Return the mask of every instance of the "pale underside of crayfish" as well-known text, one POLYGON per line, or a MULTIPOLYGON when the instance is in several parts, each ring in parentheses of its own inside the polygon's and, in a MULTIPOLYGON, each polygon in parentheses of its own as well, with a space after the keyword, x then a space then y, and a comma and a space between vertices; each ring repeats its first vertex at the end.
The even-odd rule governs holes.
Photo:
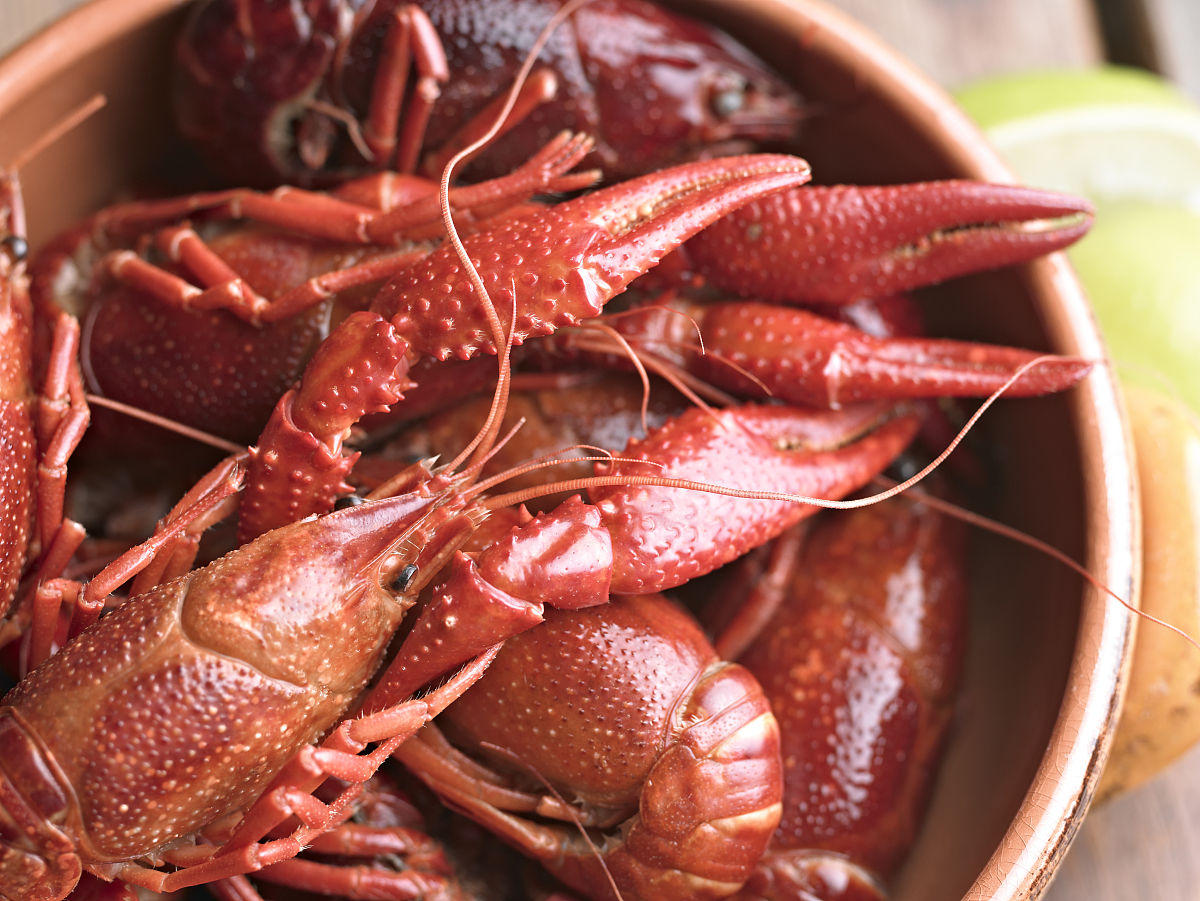
MULTIPOLYGON (((0 897, 59 898, 128 886, 168 893, 199 885, 241 901, 300 888, 340 897, 473 897, 415 820, 371 806, 401 769, 589 898, 878 897, 915 831, 947 723, 961 648, 962 557, 952 528, 904 500, 804 528, 820 506, 860 490, 948 416, 927 398, 1064 391, 1088 373, 1088 362, 924 336, 909 289, 968 270, 1020 260, 1064 246, 1088 229, 1087 204, 1047 192, 956 182, 896 187, 809 188, 809 165, 794 154, 738 152, 790 138, 802 105, 782 80, 725 37, 650 6, 612 0, 567 5, 544 65, 516 82, 517 113, 447 201, 459 213, 455 241, 445 235, 435 186, 404 173, 343 177, 385 167, 430 172, 497 115, 490 80, 516 77, 455 56, 520 58, 534 43, 464 45, 468 0, 422 4, 200 2, 181 43, 181 98, 192 131, 241 122, 254 147, 222 131, 201 135, 260 179, 331 185, 328 191, 231 189, 109 207, 50 243, 30 265, 9 246, 0 275, 23 332, 4 377, 5 492, 17 515, 0 523, 17 564, 6 577, 4 640, 19 648, 19 684, 0 701, 0 897), (62 510, 64 467, 81 429, 83 382, 98 402, 122 401, 246 443, 204 475, 155 526, 94 559, 62 510), (614 19, 640 36, 667 34, 683 89, 632 96, 648 45, 604 41, 614 19), (40 434, 32 424, 31 316, 54 343, 43 393, 58 405, 40 434), (551 477, 539 457, 564 451, 591 459, 581 475, 551 477), (474 393, 483 399, 473 420, 424 417, 474 393), (707 635, 684 605, 706 599, 725 623, 707 635), (766 598, 712 588, 752 571, 766 598), (814 587, 794 567, 808 552, 830 573, 814 587), (812 633, 812 645, 766 643, 793 630, 812 633), (803 758, 820 745, 856 767, 803 758), (633 367, 643 380, 610 382, 609 370, 633 367), (236 534, 205 531, 236 514, 236 534), (662 124, 657 132, 628 126, 638 116, 662 124), (73 316, 85 323, 76 363, 73 316), (553 495, 535 517, 523 503, 553 495), (66 578, 68 562, 93 579, 66 578), (856 778, 870 790, 838 793, 856 778)), ((517 3, 535 37, 560 4, 517 3)), ((8 195, 9 235, 21 235, 18 194, 8 195)), ((474 12, 486 22, 506 5, 487 1, 474 12)))

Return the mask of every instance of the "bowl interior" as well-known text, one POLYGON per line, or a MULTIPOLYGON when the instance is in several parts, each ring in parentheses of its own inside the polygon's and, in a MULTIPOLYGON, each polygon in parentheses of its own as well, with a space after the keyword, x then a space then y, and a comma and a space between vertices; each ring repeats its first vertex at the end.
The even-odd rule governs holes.
MULTIPOLYGON (((1048 555, 977 529, 973 541, 971 626, 960 709, 923 831, 896 884, 896 901, 1036 897, 1051 877, 1084 812, 1111 733, 1129 650, 1129 615, 1048 555)), ((819 4, 769 0, 745 4, 701 0, 700 9, 753 47, 815 103, 799 143, 817 182, 896 183, 950 176, 1011 182, 1012 176, 945 94, 854 23, 819 4)), ((1080 562, 1125 598, 1134 597, 1133 535, 1136 509, 1118 403, 1108 371, 1102 369, 1068 395, 1000 403, 980 422, 977 446, 988 469, 989 490, 973 501, 979 511, 1047 542, 1080 562)), ((935 333, 1097 358, 1104 354, 1085 299, 1061 255, 1030 265, 956 280, 921 294, 935 333)))
MULTIPOLYGON (((1047 555, 979 531, 974 542, 972 619, 965 687, 950 748, 921 837, 898 882, 896 901, 1025 897, 1039 893, 1083 814, 1115 711, 1128 641, 1128 616, 1047 555)), ((182 17, 182 0, 102 0, 78 11, 0 63, 0 162, 13 159, 63 116, 99 91, 107 96, 107 107, 29 162, 22 172, 32 240, 36 243, 163 167, 163 161, 179 153, 166 97, 171 41, 182 17)), ((819 181, 896 182, 945 177, 1006 178, 1005 170, 945 97, 854 26, 819 6, 785 0, 702 0, 684 4, 691 13, 709 16, 749 43, 815 102, 802 145, 819 181)), ((1001 402, 982 422, 992 489, 979 503, 984 512, 1068 552, 1125 597, 1132 594, 1133 499, 1120 416, 1111 380, 1100 370, 1081 388, 1058 398, 1001 402)), ((924 295, 932 320, 946 334, 1097 357, 1103 353, 1084 301, 1061 260, 961 280, 924 295)))

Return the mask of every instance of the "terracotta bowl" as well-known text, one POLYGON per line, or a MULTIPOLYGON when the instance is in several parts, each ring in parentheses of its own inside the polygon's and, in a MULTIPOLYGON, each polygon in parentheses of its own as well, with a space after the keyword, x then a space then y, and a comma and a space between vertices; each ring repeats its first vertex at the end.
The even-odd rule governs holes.
MULTIPOLYGON (((975 543, 973 617, 963 703, 924 829, 896 887, 896 901, 1036 898, 1050 881, 1088 805, 1113 730, 1130 644, 1130 615, 1057 562, 1008 540, 980 533, 975 543)), ((23 172, 34 243, 103 202, 163 158, 175 140, 164 92, 172 38, 186 0, 96 0, 37 36, 0 63, 0 162, 7 162, 68 111, 98 91, 108 95, 108 107, 37 158, 23 172)), ((948 177, 1011 181, 1010 173, 945 95, 853 22, 809 0, 679 0, 678 6, 714 19, 757 50, 815 102, 803 147, 820 181, 893 182, 948 177)), ((1078 388, 1061 397, 1000 403, 981 425, 996 449, 989 514, 1064 550, 1125 598, 1135 594, 1136 504, 1119 405, 1108 370, 1101 366, 1078 388)), ((926 295, 929 312, 944 333, 1100 359, 1104 352, 1089 307, 1063 257, 1057 256, 1021 268, 965 279, 926 295)))

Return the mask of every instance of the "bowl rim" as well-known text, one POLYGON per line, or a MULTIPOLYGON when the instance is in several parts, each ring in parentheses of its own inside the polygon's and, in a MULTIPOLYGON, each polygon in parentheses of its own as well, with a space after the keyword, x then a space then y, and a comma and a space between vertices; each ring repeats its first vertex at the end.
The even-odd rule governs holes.
MULTIPOLYGON (((103 46, 122 34, 172 11, 187 6, 193 0, 86 0, 82 4, 51 21, 9 50, 0 60, 0 98, 21 97, 41 82, 70 68, 73 55, 89 52, 103 46)), ((0 116, 6 111, 9 104, 4 102, 0 104, 0 116)))
MULTIPOLYGON (((1133 640, 1133 614, 1092 584, 1083 587, 1080 624, 1060 710, 1031 787, 1001 843, 963 899, 1006 901, 1038 897, 1051 880, 1086 812, 1106 758, 1122 700, 1133 640)), ((1083 564, 1097 579, 1136 606, 1140 577, 1140 513, 1128 422, 1112 368, 1101 362, 1067 398, 1073 424, 1081 436, 1090 436, 1101 452, 1085 458, 1083 481, 1087 550, 1083 564)), ((861 24, 820 0, 755 0, 771 16, 804 16, 827 45, 825 52, 869 61, 855 71, 865 88, 889 100, 919 109, 926 132, 942 131, 964 176, 999 182, 1016 182, 1015 176, 946 92, 861 24)), ((186 6, 192 0, 88 0, 27 38, 0 59, 0 119, 31 90, 70 67, 72 55, 96 50, 127 31, 186 6)), ((1046 331, 1059 351, 1104 362, 1106 349, 1088 302, 1063 253, 1025 264, 1036 291, 1054 294, 1061 300, 1047 312, 1046 331)))
MULTIPOLYGON (((1061 705, 1046 748, 1022 805, 996 850, 965 896, 963 901, 1014 901, 1039 897, 1052 879, 1085 815, 1107 757, 1124 694, 1134 639, 1134 613, 1094 584, 1084 584, 1078 633, 1061 705)), ((1087 545, 1083 567, 1135 608, 1139 605, 1141 520, 1131 435, 1120 391, 1090 304, 1064 253, 1059 252, 1026 264, 1034 291, 1057 297, 1060 302, 1047 310, 1046 330, 1056 351, 1098 361, 1089 376, 1065 398, 1081 440, 1091 436, 1100 452, 1086 457, 1082 476, 1087 545)), ((965 176, 995 182, 1018 183, 1013 172, 947 92, 863 25, 820 0, 755 0, 769 15, 786 16, 802 9, 825 55, 856 58, 855 78, 864 91, 911 108, 919 131, 938 132, 965 176)))

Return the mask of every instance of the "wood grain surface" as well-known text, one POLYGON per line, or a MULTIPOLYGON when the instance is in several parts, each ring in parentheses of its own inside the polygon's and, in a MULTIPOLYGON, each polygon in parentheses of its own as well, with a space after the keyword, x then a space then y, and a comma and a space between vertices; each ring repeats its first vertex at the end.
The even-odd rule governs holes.
MULTIPOLYGON (((1038 67, 1086 65, 1107 58, 1154 68, 1172 78, 1200 101, 1200 0, 886 0, 833 0, 833 4, 866 23, 944 86, 952 88, 978 77, 1038 67)), ((1091 810, 1055 881, 1043 897, 1047 901, 1200 901, 1200 749, 1196 749, 1145 787, 1091 810)), ((0 55, 64 13, 81 4, 81 0, 0 0, 0 55)))
POLYGON ((1098 61, 1103 54, 1097 11, 1089 0, 927 0, 833 0, 833 4, 875 30, 934 80, 950 88, 974 79, 1005 72, 1052 66, 1080 66, 1098 61))
POLYGON ((19 43, 68 11, 82 4, 83 0, 0 0, 0 54, 5 54, 19 43))

